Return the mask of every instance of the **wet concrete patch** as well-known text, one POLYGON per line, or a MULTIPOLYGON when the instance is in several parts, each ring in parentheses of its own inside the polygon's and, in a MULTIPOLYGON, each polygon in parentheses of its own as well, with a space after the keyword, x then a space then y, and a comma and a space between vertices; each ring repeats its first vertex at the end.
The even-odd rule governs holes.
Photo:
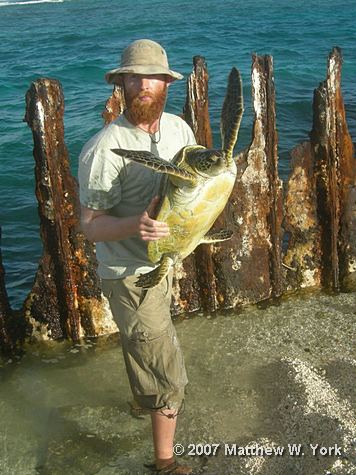
MULTIPOLYGON (((198 474, 285 475, 352 475, 356 470, 353 447, 356 434, 355 427, 354 371, 355 367, 353 337, 355 326, 356 294, 329 295, 309 293, 281 300, 274 306, 247 308, 238 315, 221 315, 213 319, 200 315, 178 322, 176 326, 186 360, 189 382, 187 388, 185 412, 179 418, 176 442, 184 446, 184 455, 180 459, 192 465, 198 474), (342 450, 325 455, 323 447, 342 450), (203 455, 214 448, 213 444, 219 445, 215 455, 203 455)), ((152 459, 152 447, 149 416, 134 417, 129 413, 131 396, 117 339, 98 339, 76 347, 65 343, 28 349, 23 361, 3 362, 0 370, 1 382, 0 417, 2 424, 0 435, 0 472, 6 475, 93 474, 108 475, 145 474, 142 464, 152 459)))

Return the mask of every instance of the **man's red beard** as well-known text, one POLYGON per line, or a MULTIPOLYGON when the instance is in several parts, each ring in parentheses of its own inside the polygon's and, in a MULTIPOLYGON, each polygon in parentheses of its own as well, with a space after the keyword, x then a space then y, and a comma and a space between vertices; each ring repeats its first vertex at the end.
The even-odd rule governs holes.
POLYGON ((167 93, 167 89, 164 90, 155 94, 150 92, 141 91, 140 93, 135 96, 130 96, 125 90, 125 101, 127 109, 129 113, 130 121, 136 125, 142 123, 146 123, 150 124, 159 118, 163 110, 165 104, 167 93), (153 99, 149 102, 141 101, 140 98, 145 96, 153 99))

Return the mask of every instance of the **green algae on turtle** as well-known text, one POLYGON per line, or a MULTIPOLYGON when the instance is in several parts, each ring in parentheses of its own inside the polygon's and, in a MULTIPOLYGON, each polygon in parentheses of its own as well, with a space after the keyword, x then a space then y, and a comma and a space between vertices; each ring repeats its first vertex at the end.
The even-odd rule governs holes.
POLYGON ((157 157, 150 152, 144 151, 133 151, 121 149, 110 149, 115 153, 168 176, 163 189, 163 198, 156 219, 165 222, 169 225, 170 236, 154 241, 150 241, 148 245, 148 257, 151 262, 159 265, 155 269, 145 274, 141 274, 135 284, 140 287, 150 288, 159 284, 168 273, 170 269, 178 259, 185 259, 200 243, 210 243, 223 241, 231 238, 233 232, 225 230, 216 233, 208 234, 216 219, 223 210, 233 189, 236 177, 236 166, 233 156, 233 149, 236 143, 243 110, 242 84, 239 71, 235 67, 230 72, 227 91, 222 110, 221 119, 222 150, 208 149, 199 145, 184 146, 170 162, 157 157))

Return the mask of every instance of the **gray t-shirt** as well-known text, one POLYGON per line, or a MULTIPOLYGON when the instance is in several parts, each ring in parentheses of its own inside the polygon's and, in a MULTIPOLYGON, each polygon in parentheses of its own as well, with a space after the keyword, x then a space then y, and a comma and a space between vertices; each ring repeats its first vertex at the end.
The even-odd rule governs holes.
MULTIPOLYGON (((170 161, 183 146, 195 144, 195 139, 192 131, 185 121, 174 115, 163 112, 160 123, 160 139, 157 144, 153 143, 148 133, 134 126, 122 115, 116 120, 104 128, 88 141, 83 148, 79 158, 79 164, 80 202, 86 207, 97 210, 107 210, 109 214, 119 217, 125 217, 141 214, 147 207, 152 199, 159 192, 159 186, 162 175, 141 165, 121 157, 110 151, 111 148, 120 148, 132 150, 147 150, 164 159, 170 161)), ((99 277, 106 279, 112 279, 145 272, 155 267, 147 258, 147 243, 135 236, 124 240, 100 242, 96 243, 99 277)), ((158 132, 154 139, 159 140, 158 132)))

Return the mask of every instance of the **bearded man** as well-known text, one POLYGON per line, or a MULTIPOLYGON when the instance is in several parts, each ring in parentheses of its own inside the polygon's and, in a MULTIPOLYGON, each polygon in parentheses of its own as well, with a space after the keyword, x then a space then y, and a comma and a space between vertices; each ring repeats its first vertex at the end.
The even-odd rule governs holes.
POLYGON ((170 314, 172 275, 168 275, 162 283, 153 289, 142 290, 135 286, 137 275, 152 270, 155 266, 147 259, 147 243, 169 235, 169 229, 167 225, 152 218, 153 211, 159 199, 158 194, 161 175, 139 164, 134 163, 113 153, 111 149, 147 150, 168 161, 184 146, 195 144, 195 138, 189 126, 179 117, 164 112, 168 88, 174 80, 182 79, 182 75, 169 69, 166 52, 159 44, 150 40, 137 40, 127 47, 122 54, 120 67, 110 71, 105 76, 108 83, 123 85, 126 109, 120 117, 97 134, 83 147, 79 162, 79 172, 82 230, 87 238, 96 243, 99 276, 102 280, 103 291, 109 301, 113 316, 119 328, 124 359, 130 384, 136 404, 151 413, 155 462, 145 466, 157 473, 184 474, 191 473, 191 468, 177 463, 173 455, 173 445, 177 416, 182 407, 187 379, 184 361, 170 314))

